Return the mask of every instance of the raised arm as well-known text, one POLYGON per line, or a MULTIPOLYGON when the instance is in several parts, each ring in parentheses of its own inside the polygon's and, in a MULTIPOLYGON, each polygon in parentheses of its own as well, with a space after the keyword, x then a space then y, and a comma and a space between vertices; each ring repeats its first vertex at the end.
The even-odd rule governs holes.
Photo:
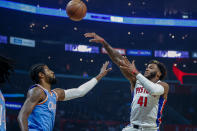
POLYGON ((18 120, 21 131, 28 131, 28 118, 35 106, 46 97, 43 91, 38 87, 36 87, 28 91, 27 98, 25 101, 23 106, 19 113, 18 118, 18 120))
MULTIPOLYGON (((114 63, 119 67, 120 67, 120 61, 124 59, 124 58, 119 52, 112 48, 110 44, 103 39, 103 38, 99 36, 95 33, 87 33, 83 35, 87 38, 93 38, 88 41, 90 42, 101 43, 108 53, 109 56, 114 63)), ((136 79, 128 72, 127 71, 123 70, 120 68, 121 71, 124 76, 129 80, 132 85, 132 87, 135 86, 136 79)))
POLYGON ((108 43, 101 37, 95 33, 87 33, 83 35, 87 38, 93 38, 88 41, 90 42, 101 43, 108 53, 109 56, 115 64, 119 65, 119 61, 123 59, 123 57, 119 52, 112 48, 110 44, 108 43))
POLYGON ((102 67, 100 73, 98 75, 87 82, 83 84, 77 88, 74 88, 66 90, 58 88, 54 89, 55 93, 56 91, 58 95, 58 101, 65 101, 81 97, 85 96, 91 89, 93 89, 98 82, 99 81, 110 71, 113 69, 109 68, 107 70, 107 67, 109 63, 110 62, 105 62, 102 67))

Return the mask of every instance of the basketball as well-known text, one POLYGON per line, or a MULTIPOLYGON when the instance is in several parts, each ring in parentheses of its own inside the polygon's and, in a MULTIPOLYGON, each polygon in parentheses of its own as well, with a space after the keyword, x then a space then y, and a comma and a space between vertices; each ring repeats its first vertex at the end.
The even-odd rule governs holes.
POLYGON ((84 2, 80 0, 72 0, 67 4, 66 9, 66 11, 69 18, 74 21, 79 21, 81 20, 86 16, 87 8, 84 2))

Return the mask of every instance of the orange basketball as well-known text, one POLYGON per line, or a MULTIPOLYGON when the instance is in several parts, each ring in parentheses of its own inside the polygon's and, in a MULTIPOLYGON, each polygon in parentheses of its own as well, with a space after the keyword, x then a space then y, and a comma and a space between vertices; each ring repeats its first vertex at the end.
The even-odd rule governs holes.
POLYGON ((79 21, 81 20, 86 16, 87 8, 83 1, 79 0, 72 0, 67 4, 66 9, 66 11, 69 18, 74 21, 79 21))

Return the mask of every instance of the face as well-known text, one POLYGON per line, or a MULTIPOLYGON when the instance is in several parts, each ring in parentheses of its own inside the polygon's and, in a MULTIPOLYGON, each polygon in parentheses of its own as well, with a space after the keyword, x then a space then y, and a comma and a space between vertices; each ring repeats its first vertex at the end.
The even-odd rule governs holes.
POLYGON ((159 70, 156 64, 149 64, 146 69, 145 73, 144 74, 145 77, 149 79, 155 78, 157 74, 159 71, 159 70))
POLYGON ((44 66, 44 70, 46 78, 45 76, 46 80, 46 82, 47 82, 53 85, 54 83, 55 85, 57 81, 56 80, 54 72, 47 67, 49 66, 44 66))

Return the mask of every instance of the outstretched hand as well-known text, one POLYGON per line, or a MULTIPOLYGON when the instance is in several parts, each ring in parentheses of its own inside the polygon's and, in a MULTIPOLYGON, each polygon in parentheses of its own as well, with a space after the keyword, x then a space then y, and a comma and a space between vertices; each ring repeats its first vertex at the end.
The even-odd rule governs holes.
POLYGON ((125 71, 128 72, 129 72, 133 75, 137 75, 139 73, 137 69, 136 70, 135 62, 133 59, 132 64, 124 55, 123 60, 120 60, 120 68, 125 71))
POLYGON ((93 38, 88 41, 90 42, 101 43, 102 44, 105 40, 101 37, 95 33, 86 33, 83 35, 87 38, 93 38))
POLYGON ((112 68, 108 68, 107 70, 107 68, 109 64, 109 61, 106 61, 103 65, 100 71, 100 74, 103 74, 104 77, 108 72, 112 70, 112 68))
POLYGON ((109 64, 109 61, 108 61, 104 63, 100 71, 99 76, 98 74, 96 78, 99 82, 100 79, 106 75, 108 75, 106 74, 112 70, 112 68, 107 68, 109 64))

